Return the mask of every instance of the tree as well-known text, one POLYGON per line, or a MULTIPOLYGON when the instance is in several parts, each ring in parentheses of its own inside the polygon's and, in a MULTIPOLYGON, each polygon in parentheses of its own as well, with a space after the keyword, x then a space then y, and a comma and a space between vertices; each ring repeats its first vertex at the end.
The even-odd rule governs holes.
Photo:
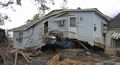
MULTIPOLYGON (((50 9, 46 4, 48 3, 47 0, 35 0, 39 6, 39 10, 42 11, 42 15, 44 16, 45 15, 45 11, 49 9, 50 9)), ((61 7, 63 9, 67 8, 64 6, 67 5, 67 0, 63 0, 63 3, 61 7)), ((55 5, 54 0, 50 0, 50 1, 54 6, 54 3, 55 5)))
POLYGON ((4 15, 0 13, 0 25, 4 25, 4 22, 10 18, 6 15, 4 15))
MULTIPOLYGON (((15 3, 15 1, 13 0, 9 0, 6 2, 2 1, 2 3, 0 0, 0 4, 2 7, 6 7, 15 3)), ((47 5, 45 4, 49 2, 46 0, 34 0, 34 2, 35 2, 41 6, 41 7, 45 7, 47 5)), ((16 4, 19 5, 21 5, 21 0, 16 0, 16 4)), ((53 4, 55 4, 54 1, 55 0, 51 0, 49 1, 53 4)), ((66 0, 62 0, 65 2, 66 2, 66 0)), ((5 1, 6 1, 7 0, 5 0, 5 1)))
MULTIPOLYGON (((0 25, 4 25, 4 22, 8 20, 10 21, 9 18, 9 16, 4 13, 0 12, 0 25)), ((14 4, 13 0, 10 0, 6 2, 6 0, 2 1, 0 1, 0 8, 4 8, 9 6, 10 5, 14 4)), ((11 6, 11 8, 12 8, 12 7, 11 6)))
POLYGON ((35 14, 32 19, 28 19, 26 22, 27 23, 34 22, 40 19, 40 18, 39 14, 35 14))
MULTIPOLYGON (((45 15, 45 11, 49 9, 51 9, 46 5, 48 2, 48 0, 35 0, 33 1, 36 2, 37 6, 38 4, 39 10, 41 13, 42 11, 41 15, 43 16, 45 15)), ((8 0, 6 1, 8 2, 4 2, 7 0, 3 0, 4 1, 0 1, 0 7, 5 8, 3 7, 7 7, 15 3, 15 2, 16 1, 16 4, 21 6, 23 4, 20 2, 25 0, 17 0, 13 1, 15 0, 8 0)), ((3 24, 5 21, 6 20, 8 19, 8 15, 4 16, 0 13, 0 24, 3 24)), ((33 18, 32 20, 27 20, 29 21, 33 21, 38 19, 40 17, 37 17, 38 15, 37 13, 33 18)), ((54 1, 55 0, 49 0, 53 5, 55 4, 54 1)), ((66 3, 67 1, 68 0, 63 0, 63 3, 66 3)), ((65 8, 63 5, 62 8, 65 8)), ((11 8, 12 8, 12 7, 11 6, 11 8)), ((39 16, 40 16, 40 15, 39 15, 39 16)))

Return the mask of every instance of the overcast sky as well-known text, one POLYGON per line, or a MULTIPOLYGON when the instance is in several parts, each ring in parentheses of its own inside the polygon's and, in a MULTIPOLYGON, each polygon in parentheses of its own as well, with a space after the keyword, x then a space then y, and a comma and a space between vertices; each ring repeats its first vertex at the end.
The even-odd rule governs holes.
MULTIPOLYGON (((19 6, 14 4, 13 7, 16 11, 15 12, 9 7, 6 9, 0 8, 0 12, 7 13, 8 16, 9 14, 9 18, 10 16, 12 21, 10 22, 6 22, 4 26, 0 26, 1 29, 1 27, 5 29, 9 29, 20 26, 26 23, 24 22, 27 21, 27 20, 32 18, 32 16, 36 14, 38 11, 36 6, 34 5, 33 0, 22 0, 22 6, 19 6)), ((120 6, 119 8, 120 4, 120 0, 68 0, 67 8, 68 7, 70 9, 77 9, 79 7, 83 9, 88 8, 96 8, 102 12, 103 13, 111 17, 113 17, 119 13, 120 11, 120 6)), ((48 12, 54 9, 58 9, 60 8, 62 4, 62 0, 55 0, 55 5, 53 5, 49 3, 48 4, 50 8, 51 8, 48 12)))

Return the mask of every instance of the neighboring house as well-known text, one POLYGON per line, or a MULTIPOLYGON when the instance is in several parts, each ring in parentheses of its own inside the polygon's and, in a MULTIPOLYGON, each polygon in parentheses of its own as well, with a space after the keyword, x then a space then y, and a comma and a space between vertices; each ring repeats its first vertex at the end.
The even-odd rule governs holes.
POLYGON ((106 29, 106 25, 109 23, 110 19, 109 17, 105 15, 95 8, 91 9, 74 9, 58 10, 54 10, 50 12, 38 21, 29 23, 14 29, 13 28, 14 45, 15 48, 23 48, 29 46, 40 46, 44 45, 41 40, 43 35, 44 35, 50 31, 54 30, 58 30, 62 32, 64 37, 77 39, 83 41, 85 41, 92 45, 96 45, 96 44, 101 46, 102 44, 104 47, 105 41, 106 29))
POLYGON ((106 38, 106 53, 112 54, 116 54, 116 51, 119 50, 120 52, 120 12, 118 15, 114 17, 108 25, 108 28, 106 38))

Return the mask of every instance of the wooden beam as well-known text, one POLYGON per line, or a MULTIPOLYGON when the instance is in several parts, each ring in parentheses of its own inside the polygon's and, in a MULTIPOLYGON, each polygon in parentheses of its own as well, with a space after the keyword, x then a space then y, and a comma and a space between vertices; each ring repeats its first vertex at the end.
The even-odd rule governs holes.
POLYGON ((21 50, 20 52, 26 60, 29 64, 30 62, 26 56, 21 50))

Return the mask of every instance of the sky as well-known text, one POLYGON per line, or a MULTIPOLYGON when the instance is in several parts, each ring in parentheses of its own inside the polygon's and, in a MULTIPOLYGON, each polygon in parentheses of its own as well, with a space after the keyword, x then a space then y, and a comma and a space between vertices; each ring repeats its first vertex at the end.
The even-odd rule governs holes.
MULTIPOLYGON (((36 4, 32 2, 35 0, 22 0, 22 2, 21 0, 22 4, 23 5, 19 6, 15 4, 11 6, 13 6, 13 9, 9 7, 5 8, 0 8, 0 12, 5 13, 8 15, 9 15, 10 19, 12 20, 11 22, 7 21, 6 21, 4 26, 0 26, 0 28, 9 29, 15 28, 25 24, 25 23, 27 20, 32 18, 38 11, 38 9, 36 5, 34 5, 36 4), (14 9, 15 11, 12 10, 14 9)), ((106 15, 112 17, 116 16, 120 11, 120 6, 119 8, 120 4, 120 0, 67 0, 68 2, 66 6, 67 7, 69 8, 67 9, 77 9, 79 6, 81 9, 92 8, 96 8, 106 15)), ((55 5, 52 5, 50 2, 47 4, 51 9, 46 12, 47 13, 51 11, 52 10, 56 9, 60 9, 60 8, 62 5, 62 0, 55 0, 55 5)))

